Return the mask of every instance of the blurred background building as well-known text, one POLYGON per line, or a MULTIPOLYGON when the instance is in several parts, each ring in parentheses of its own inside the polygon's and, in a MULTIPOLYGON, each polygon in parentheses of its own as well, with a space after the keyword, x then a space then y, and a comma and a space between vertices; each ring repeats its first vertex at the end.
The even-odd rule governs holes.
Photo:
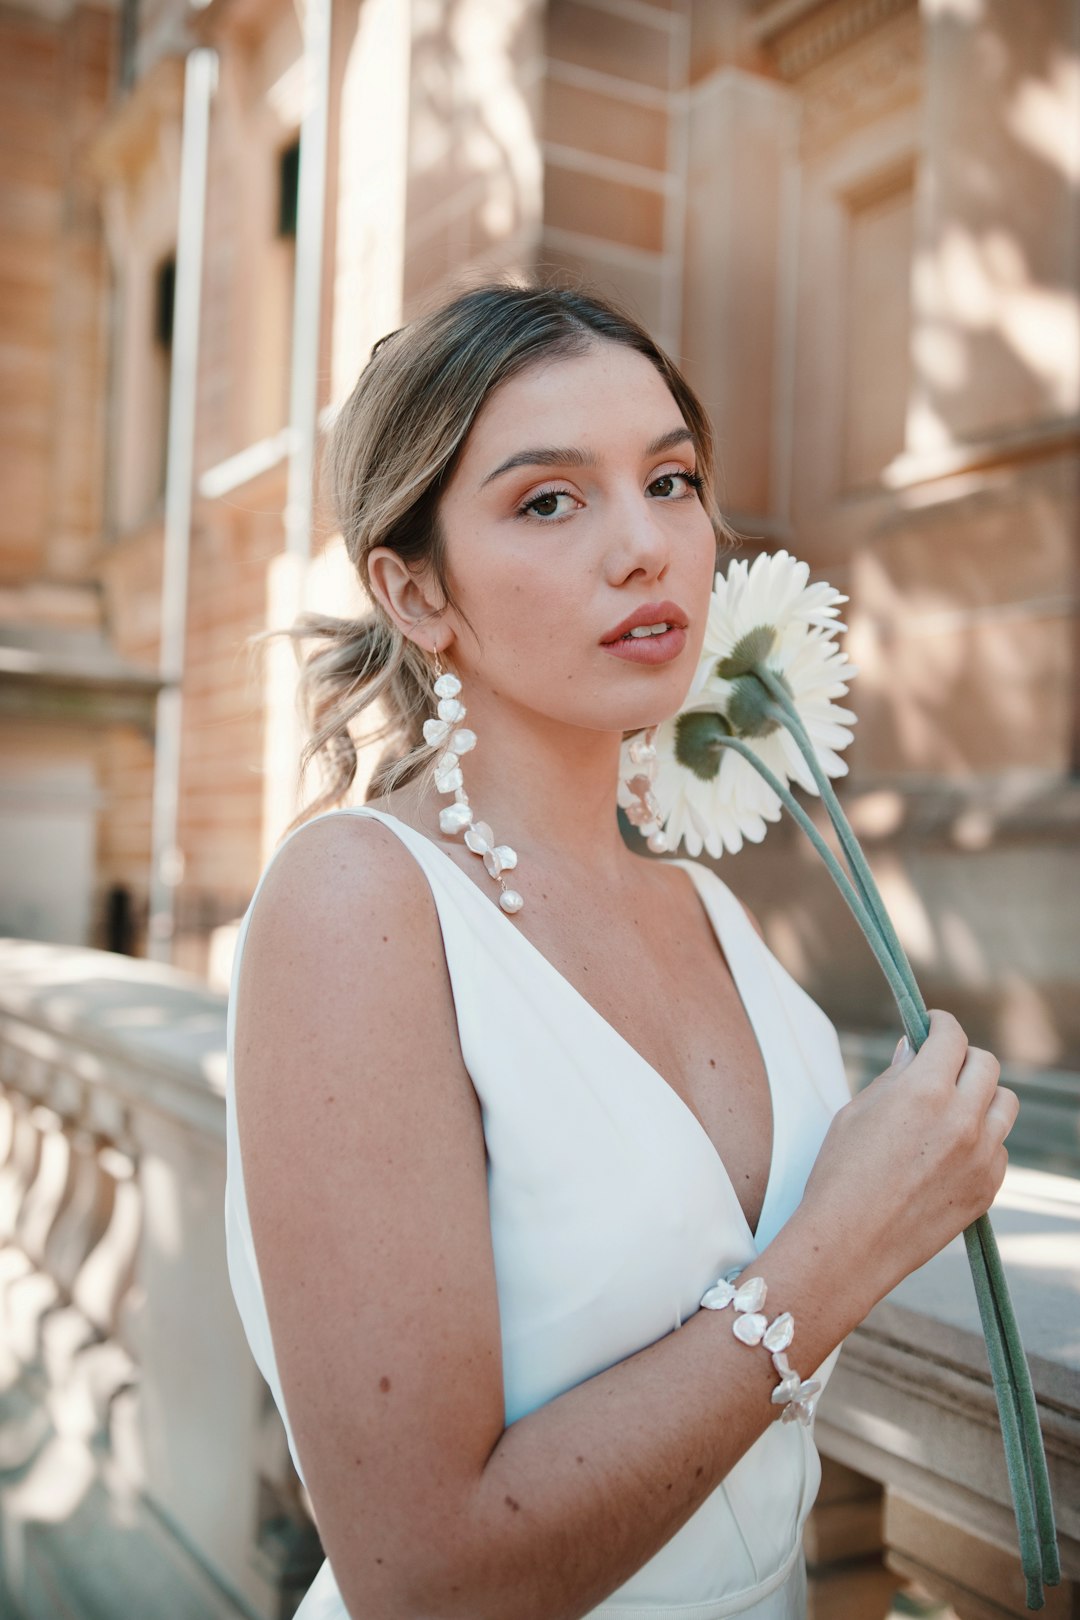
MULTIPOLYGON (((587 280, 628 300, 701 391, 717 427, 724 509, 750 554, 784 545, 847 594, 857 727, 843 795, 930 1004, 952 1008, 1024 1095, 1013 1156, 1036 1175, 1016 1206, 1052 1246, 1031 1262, 1057 1469, 1072 1469, 1071 1548, 1079 1531, 1080 1344, 1059 1327, 1078 1280, 1061 1255, 1080 1213, 1080 644, 1077 627, 1080 484, 1080 5, 1070 0, 528 0, 0 0, 0 376, 0 934, 7 935, 3 1082, 10 1116, 0 1190, 11 1378, 32 1443, 0 1429, 0 1523, 39 1524, 25 1483, 49 1404, 75 1365, 46 1343, 45 1320, 76 1309, 78 1343, 108 1350, 80 1409, 101 1457, 138 1452, 147 1496, 211 1575, 206 1591, 127 1614, 290 1613, 311 1550, 303 1507, 216 1282, 216 1341, 198 1305, 197 1260, 219 1241, 221 1000, 235 924, 297 801, 293 655, 284 645, 255 663, 245 639, 309 606, 360 612, 359 589, 312 485, 321 432, 379 339, 468 277, 507 270, 587 280), (155 1297, 209 1338, 204 1371, 236 1397, 197 1457, 179 1439, 204 1402, 189 1344, 152 1316, 155 1297), (193 1483, 211 1454, 232 1508, 193 1483)), ((1008 1579, 988 1557, 1011 1533, 1002 1498, 966 1512, 999 1461, 982 1379, 977 1429, 915 1475, 874 1463, 869 1435, 835 1413, 820 1429, 837 1458, 814 1519, 821 1570, 890 1550, 892 1572, 922 1576, 962 1614, 1011 1614, 1008 1579), (967 1444, 964 1479, 928 1487, 967 1444)), ((888 990, 806 841, 782 824, 721 869, 762 918, 771 947, 840 1025, 856 1081, 887 1063, 898 1028, 888 990)), ((882 1614, 895 1579, 856 1606, 819 1583, 820 1614, 882 1614)), ((31 1612, 32 1535, 12 1583, 31 1612)), ((934 1383, 913 1347, 913 1366, 872 1377, 934 1383)))

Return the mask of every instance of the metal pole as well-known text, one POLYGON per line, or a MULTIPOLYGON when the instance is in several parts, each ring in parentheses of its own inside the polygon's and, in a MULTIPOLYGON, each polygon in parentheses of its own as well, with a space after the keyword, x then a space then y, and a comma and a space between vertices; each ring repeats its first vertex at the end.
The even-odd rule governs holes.
MULTIPOLYGON (((272 629, 294 621, 305 604, 313 525, 315 452, 317 443, 322 274, 323 268, 332 0, 307 0, 304 16, 305 97, 300 135, 296 250, 289 404, 289 455, 286 502, 283 517, 285 549, 270 568, 269 593, 272 629)), ((296 698, 296 665, 292 647, 275 644, 267 653, 263 855, 267 860, 297 809, 299 794, 299 761, 303 742, 296 698)))
POLYGON ((176 280, 169 404, 159 670, 165 683, 157 700, 152 820, 152 857, 147 954, 155 960, 171 961, 175 928, 174 892, 182 874, 183 858, 177 842, 182 704, 193 483, 199 325, 210 108, 217 77, 217 55, 211 48, 196 48, 186 58, 177 243, 176 280))
POLYGON ((329 87, 330 81, 332 0, 307 0, 304 17, 305 103, 300 136, 297 225, 290 390, 290 452, 285 519, 286 552, 305 561, 310 557, 313 507, 313 482, 317 425, 329 87))

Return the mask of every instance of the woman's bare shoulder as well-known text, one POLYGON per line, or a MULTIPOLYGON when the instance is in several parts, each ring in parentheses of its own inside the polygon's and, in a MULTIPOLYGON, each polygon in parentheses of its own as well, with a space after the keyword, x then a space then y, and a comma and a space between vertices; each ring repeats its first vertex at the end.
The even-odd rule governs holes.
POLYGON ((325 813, 302 825, 282 843, 272 857, 250 925, 259 919, 264 932, 280 915, 296 906, 310 914, 313 907, 336 909, 366 896, 374 905, 385 895, 394 903, 420 899, 429 891, 422 869, 403 841, 380 820, 343 811, 325 813))
MULTIPOLYGON (((322 1031, 337 1030, 341 1040, 362 1039, 369 1052, 398 1033, 385 1014, 402 1000, 404 991, 425 1000, 435 1015, 453 1021, 453 1004, 434 899, 421 865, 393 831, 373 818, 346 814, 323 815, 300 827, 276 852, 249 918, 237 988, 236 1079, 239 1093, 249 1075, 243 1059, 250 1044, 265 1048, 267 1030, 283 1022, 286 1010, 293 1021, 306 1010, 322 1031)), ((278 1033, 293 1046, 295 1025, 278 1033)), ((270 1082, 259 1064, 258 1083, 262 1089, 270 1082)))

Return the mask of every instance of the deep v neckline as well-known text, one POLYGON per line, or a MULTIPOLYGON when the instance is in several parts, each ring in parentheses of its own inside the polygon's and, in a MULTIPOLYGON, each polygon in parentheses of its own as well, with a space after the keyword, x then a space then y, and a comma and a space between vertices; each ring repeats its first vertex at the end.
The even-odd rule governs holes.
MULTIPOLYGON (((779 1106, 774 1050, 767 1036, 767 1020, 759 1024, 754 1015, 755 998, 748 978, 737 966, 726 941, 719 903, 714 907, 697 877, 704 871, 717 878, 711 869, 687 858, 670 858, 666 863, 685 869, 708 919, 716 944, 726 963, 756 1045, 767 1079, 771 1118, 770 1156, 765 1188, 756 1227, 752 1229, 737 1194, 730 1171, 701 1120, 677 1090, 588 999, 525 934, 511 927, 510 931, 541 968, 620 1045, 670 1098, 717 1166, 736 1213, 755 1251, 774 1195, 780 1147, 779 1136, 782 1112, 779 1106)), ((482 905, 493 906, 451 856, 430 838, 388 812, 368 806, 348 806, 343 813, 367 815, 390 822, 420 840, 448 865, 482 905)), ((493 912, 509 924, 510 920, 495 903, 493 912)), ((746 935, 761 943, 746 919, 746 935)), ((718 902, 725 898, 718 887, 713 892, 718 902)))

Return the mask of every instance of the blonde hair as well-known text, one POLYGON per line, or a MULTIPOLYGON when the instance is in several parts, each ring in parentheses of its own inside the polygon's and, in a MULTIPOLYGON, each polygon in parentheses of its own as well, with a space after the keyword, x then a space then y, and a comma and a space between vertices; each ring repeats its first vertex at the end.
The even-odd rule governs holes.
POLYGON ((703 501, 719 543, 734 539, 716 507, 714 443, 707 412, 679 370, 626 308, 589 290, 498 279, 470 289, 379 340, 331 428, 323 460, 331 504, 348 554, 374 609, 356 621, 307 612, 286 629, 263 633, 322 642, 302 663, 297 699, 309 733, 300 759, 302 777, 317 756, 323 767, 325 790, 297 815, 287 831, 345 798, 355 778, 358 756, 351 726, 369 705, 379 700, 386 720, 364 740, 387 742, 367 789, 368 801, 418 776, 439 752, 423 738, 423 722, 436 712, 430 690, 433 668, 426 655, 392 620, 370 590, 368 556, 377 545, 391 547, 407 565, 427 566, 449 604, 469 622, 447 583, 439 502, 476 416, 494 388, 536 361, 580 355, 600 339, 624 344, 647 357, 664 378, 694 438, 703 501))

